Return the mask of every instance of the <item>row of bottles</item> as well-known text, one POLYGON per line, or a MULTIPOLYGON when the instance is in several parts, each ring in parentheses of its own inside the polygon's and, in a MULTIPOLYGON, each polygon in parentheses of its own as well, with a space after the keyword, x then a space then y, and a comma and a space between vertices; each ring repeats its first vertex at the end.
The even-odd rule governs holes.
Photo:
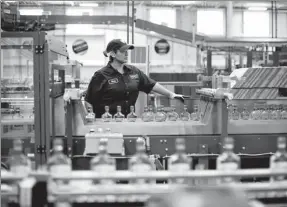
MULTIPOLYGON (((185 105, 182 113, 178 114, 175 110, 174 106, 170 107, 173 109, 171 111, 167 112, 164 111, 162 106, 157 107, 153 110, 153 106, 146 106, 142 115, 141 116, 141 120, 144 122, 150 122, 157 121, 155 122, 174 121, 180 120, 183 121, 188 121, 190 120, 195 121, 199 121, 200 119, 198 108, 199 107, 195 105, 193 113, 189 113, 186 105, 185 105)), ((125 115, 121 113, 121 106, 117 106, 117 112, 113 117, 111 113, 110 115, 109 108, 109 106, 105 106, 105 112, 102 116, 102 120, 105 122, 110 122, 114 120, 116 122, 123 122, 125 119, 125 115)), ((136 115, 134 106, 130 106, 130 113, 127 115, 126 120, 129 122, 135 122, 138 118, 137 113, 136 115)), ((93 110, 89 109, 89 112, 86 118, 89 122, 93 122, 95 115, 95 114, 91 112, 93 110)))
POLYGON ((247 106, 246 106, 241 110, 240 111, 236 105, 229 105, 228 108, 229 119, 232 120, 240 120, 238 119, 247 120, 251 119, 254 120, 274 120, 287 119, 287 106, 277 106, 271 105, 263 106, 255 105, 252 111, 248 111, 247 106))
MULTIPOLYGON (((53 152, 51 157, 49 157, 47 164, 47 170, 52 173, 61 174, 70 172, 72 170, 71 165, 71 161, 63 152, 63 143, 62 139, 53 139, 53 152)), ((241 168, 240 157, 234 153, 234 139, 231 137, 225 137, 223 145, 223 153, 217 157, 217 170, 234 171, 241 168)), ((108 153, 107 147, 108 145, 108 139, 102 137, 99 144, 99 153, 90 162, 90 166, 91 170, 100 173, 111 173, 116 171, 116 164, 114 159, 108 153)), ((145 139, 139 137, 136 142, 136 152, 129 161, 129 169, 133 172, 147 172, 155 170, 155 166, 146 153, 145 139)), ((184 138, 177 138, 175 146, 176 152, 172 155, 168 161, 168 170, 175 172, 183 172, 191 170, 192 159, 186 154, 186 147, 184 138)), ((28 175, 31 170, 31 161, 23 154, 22 141, 20 140, 14 140, 13 154, 8 163, 12 172, 23 175, 28 175)), ((270 157, 270 168, 276 170, 287 170, 287 162, 286 141, 286 137, 279 137, 277 140, 277 150, 275 154, 270 157)), ((270 179, 273 181, 279 181, 287 178, 283 176, 277 176, 270 179)), ((237 180, 232 178, 222 178, 221 181, 226 182, 233 182, 237 180)), ((140 183, 151 182, 149 179, 139 179, 133 182, 140 183)), ((169 182, 184 183, 184 179, 170 179, 169 182)), ((101 184, 109 184, 115 182, 111 180, 101 180, 101 184)))

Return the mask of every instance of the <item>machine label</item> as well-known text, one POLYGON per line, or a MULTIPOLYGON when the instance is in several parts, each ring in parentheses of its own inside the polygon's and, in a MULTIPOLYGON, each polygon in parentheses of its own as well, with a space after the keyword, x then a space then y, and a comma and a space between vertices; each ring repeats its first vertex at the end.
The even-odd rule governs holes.
POLYGON ((114 84, 118 83, 118 79, 116 78, 108 80, 109 85, 110 84, 114 84))

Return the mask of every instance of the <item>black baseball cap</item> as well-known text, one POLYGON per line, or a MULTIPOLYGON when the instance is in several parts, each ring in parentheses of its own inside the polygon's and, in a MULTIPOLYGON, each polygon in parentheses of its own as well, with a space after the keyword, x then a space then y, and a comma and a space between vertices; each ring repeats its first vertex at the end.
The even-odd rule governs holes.
POLYGON ((119 39, 113 39, 115 40, 111 40, 108 44, 105 51, 103 52, 106 57, 108 57, 108 53, 114 50, 121 50, 119 51, 123 52, 127 50, 132 49, 130 50, 134 49, 134 46, 132 45, 130 45, 126 43, 119 39))

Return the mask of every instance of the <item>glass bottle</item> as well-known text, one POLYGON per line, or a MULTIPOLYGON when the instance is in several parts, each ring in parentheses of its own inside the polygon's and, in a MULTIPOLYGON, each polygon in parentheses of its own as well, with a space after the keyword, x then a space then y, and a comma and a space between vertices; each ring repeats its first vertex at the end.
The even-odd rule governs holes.
POLYGON ((13 150, 11 156, 7 162, 10 167, 10 171, 15 174, 18 175, 24 176, 28 176, 31 170, 31 162, 28 157, 24 155, 23 150, 23 146, 22 141, 21 139, 17 139, 13 141, 13 150))
POLYGON ((246 105, 245 105, 241 114, 241 118, 244 120, 249 120, 250 116, 250 112, 248 110, 246 105))
POLYGON ((287 118, 287 110, 286 105, 283 105, 282 108, 282 110, 280 115, 281 119, 282 119, 286 120, 287 118))
MULTIPOLYGON (((278 137, 277 142, 277 152, 273 155, 271 156, 270 161, 270 169, 274 170, 274 171, 278 170, 283 171, 287 171, 287 160, 286 143, 286 137, 278 137)), ((281 181, 287 178, 287 176, 277 176, 275 177, 271 177, 271 181, 281 181)))
POLYGON ((169 111, 167 114, 168 120, 171 121, 176 121, 177 120, 179 116, 176 112, 175 109, 176 109, 175 106, 171 106, 172 111, 169 111))
MULTIPOLYGON (((185 141, 184 138, 177 138, 175 142, 175 147, 176 153, 172 155, 171 156, 168 161, 168 165, 169 171, 174 172, 186 172, 190 170, 191 169, 191 165, 192 159, 187 156, 185 151, 186 151, 185 141)), ((181 184, 185 183, 185 179, 181 179, 172 179, 168 182, 174 183, 181 184)))
POLYGON ((148 110, 148 108, 146 105, 144 108, 144 111, 142 115, 142 120, 145 122, 149 122, 150 121, 150 117, 149 114, 150 114, 148 110))
POLYGON ((253 110, 251 114, 252 119, 255 120, 259 120, 260 118, 259 114, 260 115, 259 109, 258 111, 258 107, 255 103, 253 110))
POLYGON ((102 114, 102 119, 104 122, 108 122, 112 121, 112 116, 109 112, 109 106, 105 106, 105 112, 106 113, 102 114))
POLYGON ((57 138, 53 140, 53 149, 52 156, 50 156, 47 162, 47 166, 49 171, 54 174, 64 174, 69 172, 72 170, 71 167, 71 162, 69 158, 63 153, 63 140, 58 138, 57 138))
POLYGON ((166 115, 163 111, 163 109, 160 105, 157 110, 156 108, 155 119, 155 121, 158 122, 164 122, 166 119, 166 115))
POLYGON ((269 117, 269 112, 267 106, 263 107, 262 106, 261 119, 262 120, 268 120, 270 116, 269 117))
POLYGON ((154 121, 154 118, 155 114, 154 114, 152 105, 149 105, 148 110, 148 114, 149 120, 150 122, 154 121))
POLYGON ((195 104, 193 113, 191 113, 190 118, 191 120, 195 121, 199 121, 200 119, 198 110, 198 106, 196 105, 195 104))
POLYGON ((92 108, 90 107, 87 109, 88 113, 86 116, 86 121, 89 123, 93 123, 95 119, 95 114, 93 112, 92 108))
POLYGON ((180 119, 183 121, 188 121, 190 119, 190 115, 188 111, 187 112, 187 107, 188 106, 184 105, 184 110, 183 111, 180 115, 180 119))
MULTIPOLYGON (((234 139, 231 137, 225 137, 223 143, 223 152, 222 154, 218 156, 216 163, 217 170, 230 171, 234 171, 238 169, 240 169, 240 157, 234 153, 234 139)), ((237 179, 232 178, 224 177, 226 178, 222 178, 221 182, 233 182, 237 179)))
POLYGON ((130 112, 127 116, 127 120, 130 122, 135 122, 137 118, 137 115, 136 115, 134 106, 130 106, 130 112))
MULTIPOLYGON (((145 153, 146 149, 145 143, 144 139, 140 137, 136 141, 136 151, 135 155, 131 157, 132 158, 128 161, 129 163, 129 168, 132 172, 147 173, 153 170, 155 170, 154 167, 153 163, 150 160, 147 154, 145 153)), ((135 182, 139 184, 142 184, 147 182, 147 179, 139 179, 135 181, 135 182)))
POLYGON ((238 109, 236 105, 234 105, 233 108, 232 115, 232 119, 235 120, 239 120, 240 118, 240 112, 239 114, 238 109))
POLYGON ((125 117, 121 112, 121 106, 117 106, 117 112, 114 116, 115 121, 118 122, 122 122, 123 121, 125 117))
MULTIPOLYGON (((91 160, 90 162, 90 166, 91 170, 100 174, 102 174, 104 175, 108 173, 112 173, 116 171, 116 166, 115 161, 108 153, 108 139, 106 138, 101 138, 99 142, 99 144, 98 155, 91 160)), ((99 184, 113 184, 114 182, 113 180, 109 180, 103 179, 105 180, 100 180, 99 184)))
POLYGON ((280 113, 276 105, 274 105, 271 115, 271 119, 274 120, 278 120, 279 119, 280 113))

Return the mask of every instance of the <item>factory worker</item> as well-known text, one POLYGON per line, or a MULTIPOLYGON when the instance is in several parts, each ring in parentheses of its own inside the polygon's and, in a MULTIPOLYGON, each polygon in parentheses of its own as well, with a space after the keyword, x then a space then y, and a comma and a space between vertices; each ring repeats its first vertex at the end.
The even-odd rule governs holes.
POLYGON ((117 106, 121 106, 123 115, 126 115, 130 113, 130 106, 135 105, 140 91, 144 92, 147 94, 151 92, 155 92, 168 97, 171 99, 177 99, 184 103, 184 96, 182 95, 173 93, 146 75, 135 66, 127 64, 128 56, 128 50, 134 49, 134 45, 129 45, 118 39, 114 39, 108 43, 104 55, 110 59, 107 65, 101 69, 95 72, 90 82, 86 92, 85 101, 93 108, 93 112, 96 114, 96 118, 100 118, 105 112, 104 106, 110 106, 110 112, 113 116, 116 112, 117 106))

